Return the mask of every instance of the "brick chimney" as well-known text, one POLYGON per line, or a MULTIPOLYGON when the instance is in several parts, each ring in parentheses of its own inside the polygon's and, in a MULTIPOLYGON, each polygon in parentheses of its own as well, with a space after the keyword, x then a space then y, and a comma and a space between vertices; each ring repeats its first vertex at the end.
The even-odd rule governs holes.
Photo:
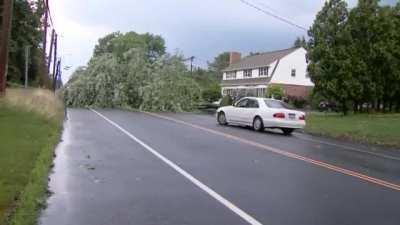
POLYGON ((241 60, 241 53, 237 52, 230 52, 230 56, 229 63, 230 65, 238 62, 241 60))

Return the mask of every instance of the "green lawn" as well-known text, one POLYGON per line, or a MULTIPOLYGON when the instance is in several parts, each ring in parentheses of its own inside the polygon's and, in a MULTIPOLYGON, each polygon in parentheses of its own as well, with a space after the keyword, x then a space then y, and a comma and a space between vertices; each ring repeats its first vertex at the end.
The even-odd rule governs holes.
POLYGON ((400 147, 400 114, 364 114, 343 116, 336 114, 310 113, 307 117, 307 122, 306 131, 310 133, 341 138, 375 144, 390 146, 400 147))
POLYGON ((47 188, 48 171, 52 163, 54 147, 58 143, 61 129, 61 120, 59 115, 57 118, 49 118, 32 110, 28 110, 23 105, 11 104, 0 98, 0 224, 35 224, 37 215, 41 205, 45 203, 47 188))

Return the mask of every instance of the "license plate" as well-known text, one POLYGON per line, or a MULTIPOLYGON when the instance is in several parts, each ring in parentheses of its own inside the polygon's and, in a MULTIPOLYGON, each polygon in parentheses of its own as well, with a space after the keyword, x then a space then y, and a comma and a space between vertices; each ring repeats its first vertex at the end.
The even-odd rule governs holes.
POLYGON ((293 113, 289 113, 289 119, 290 119, 294 120, 296 117, 297 116, 293 113))

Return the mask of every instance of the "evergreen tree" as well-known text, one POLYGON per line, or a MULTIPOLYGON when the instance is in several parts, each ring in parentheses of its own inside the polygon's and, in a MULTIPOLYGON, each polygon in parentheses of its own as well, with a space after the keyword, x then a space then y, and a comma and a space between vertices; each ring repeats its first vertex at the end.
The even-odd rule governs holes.
POLYGON ((293 47, 298 48, 302 47, 305 48, 307 47, 307 43, 304 37, 304 36, 300 37, 297 37, 293 45, 293 47))
POLYGON ((323 95, 340 103, 343 113, 347 114, 348 108, 348 99, 357 94, 353 92, 359 90, 360 86, 359 82, 353 78, 350 71, 352 66, 349 54, 347 47, 350 43, 349 33, 346 29, 346 24, 348 17, 347 5, 345 1, 341 0, 332 0, 325 3, 324 7, 318 14, 313 24, 308 33, 310 37, 308 44, 308 57, 310 61, 308 68, 311 78, 315 85, 315 89, 323 95))

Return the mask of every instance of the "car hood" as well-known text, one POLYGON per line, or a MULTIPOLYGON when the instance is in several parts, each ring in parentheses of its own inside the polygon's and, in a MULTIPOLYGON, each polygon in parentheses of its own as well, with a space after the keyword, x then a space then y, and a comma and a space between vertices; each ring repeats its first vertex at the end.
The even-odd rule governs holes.
POLYGON ((219 111, 233 108, 233 106, 222 106, 224 107, 219 107, 217 111, 219 111))

